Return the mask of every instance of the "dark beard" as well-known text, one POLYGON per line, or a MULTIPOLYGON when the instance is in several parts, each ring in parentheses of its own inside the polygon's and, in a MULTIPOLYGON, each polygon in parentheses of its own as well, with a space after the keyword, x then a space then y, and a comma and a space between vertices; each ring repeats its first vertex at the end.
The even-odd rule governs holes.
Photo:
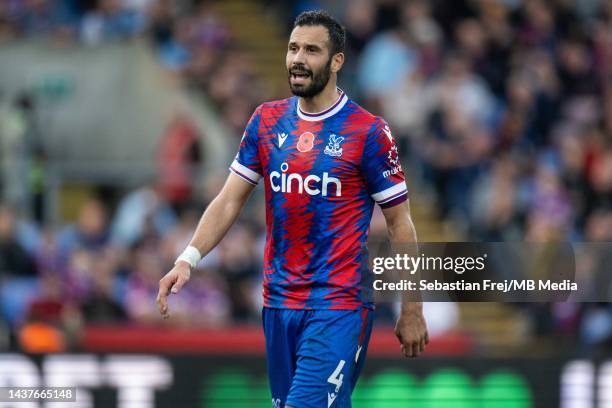
POLYGON ((316 73, 307 70, 302 66, 293 66, 288 72, 288 79, 291 92, 296 96, 306 98, 311 98, 321 93, 328 83, 331 76, 331 57, 330 57, 325 67, 316 73), (308 71, 311 79, 311 84, 308 86, 297 85, 299 86, 292 85, 291 80, 291 70, 297 69, 304 72, 308 71))

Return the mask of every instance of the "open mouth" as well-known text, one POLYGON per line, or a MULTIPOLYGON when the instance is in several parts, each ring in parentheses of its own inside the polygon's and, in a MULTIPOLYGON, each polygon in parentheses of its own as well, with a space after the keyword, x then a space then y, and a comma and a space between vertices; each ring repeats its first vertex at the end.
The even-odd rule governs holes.
POLYGON ((310 74, 306 72, 292 71, 291 74, 291 79, 295 81, 303 81, 311 76, 310 75, 310 74))

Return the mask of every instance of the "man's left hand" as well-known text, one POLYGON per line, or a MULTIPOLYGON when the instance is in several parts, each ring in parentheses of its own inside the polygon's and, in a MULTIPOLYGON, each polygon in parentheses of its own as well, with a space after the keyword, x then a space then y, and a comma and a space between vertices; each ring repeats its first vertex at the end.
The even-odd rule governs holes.
POLYGON ((422 310, 422 306, 420 303, 413 306, 403 307, 395 327, 395 333, 399 340, 401 345, 401 352, 407 357, 418 357, 424 350, 429 341, 427 327, 422 310))

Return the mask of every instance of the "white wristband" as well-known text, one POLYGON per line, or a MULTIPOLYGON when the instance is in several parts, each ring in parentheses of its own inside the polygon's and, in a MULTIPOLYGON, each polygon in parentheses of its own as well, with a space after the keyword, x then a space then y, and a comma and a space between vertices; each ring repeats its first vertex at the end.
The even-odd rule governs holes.
POLYGON ((175 265, 180 261, 184 261, 188 263, 192 269, 196 267, 197 263, 201 260, 202 257, 200 251, 196 248, 192 246, 188 246, 176 260, 175 265))

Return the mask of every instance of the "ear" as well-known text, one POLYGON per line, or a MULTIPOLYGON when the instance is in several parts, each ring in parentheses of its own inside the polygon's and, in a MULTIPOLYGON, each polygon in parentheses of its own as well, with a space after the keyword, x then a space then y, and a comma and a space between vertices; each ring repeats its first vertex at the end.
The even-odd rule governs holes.
POLYGON ((344 53, 340 52, 341 53, 337 53, 332 56, 331 70, 333 73, 337 73, 342 67, 344 63, 345 57, 344 53))

